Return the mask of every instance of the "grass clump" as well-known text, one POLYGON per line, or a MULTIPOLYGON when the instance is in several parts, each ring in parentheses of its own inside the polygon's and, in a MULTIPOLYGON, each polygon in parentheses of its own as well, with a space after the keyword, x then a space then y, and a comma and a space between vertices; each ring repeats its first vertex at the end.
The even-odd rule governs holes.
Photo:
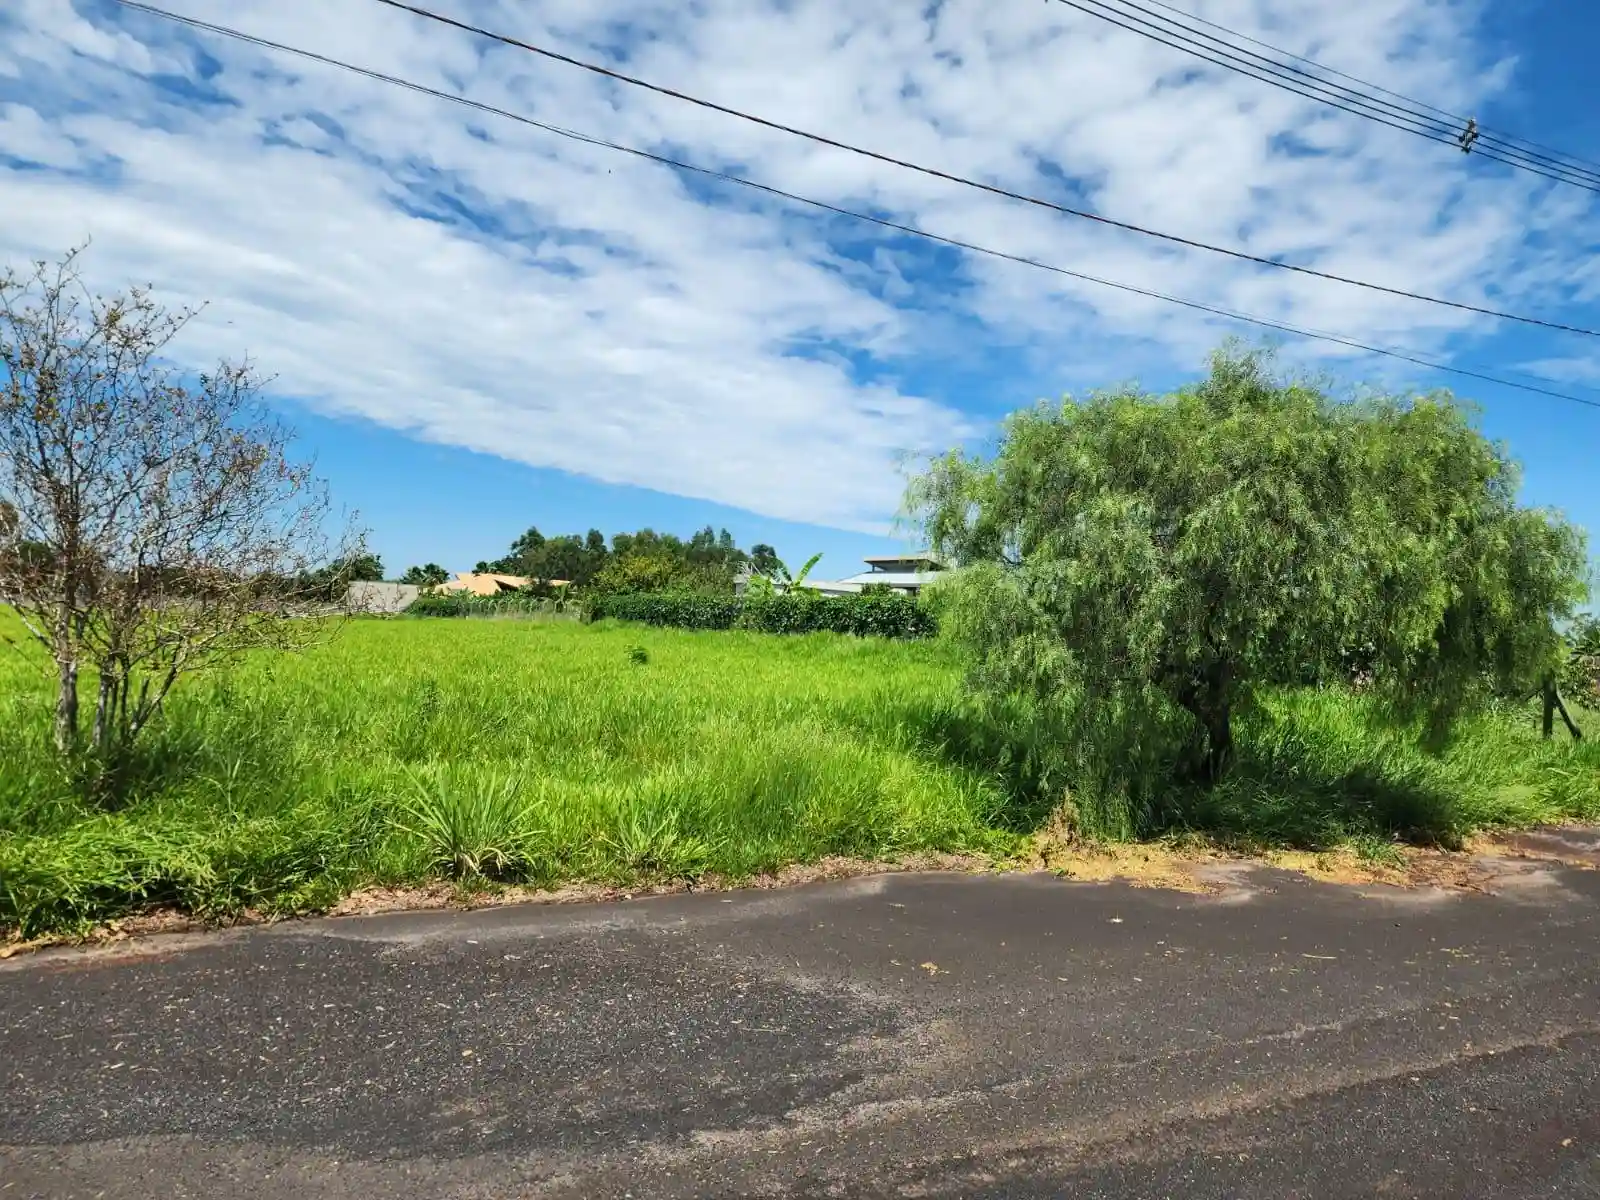
POLYGON ((453 772, 447 768, 411 777, 412 794, 398 803, 397 828, 412 837, 423 850, 428 870, 460 881, 479 877, 490 880, 523 881, 535 874, 541 831, 517 776, 471 768, 453 772))
POLYGON ((316 907, 360 885, 401 886, 437 878, 542 884, 569 881, 628 884, 714 873, 736 879, 833 854, 877 857, 913 850, 1004 851, 1015 839, 990 822, 1007 798, 992 784, 929 753, 897 724, 958 686, 954 666, 929 648, 821 634, 792 637, 526 622, 354 622, 335 643, 303 656, 254 657, 230 676, 188 680, 122 770, 114 796, 85 785, 93 765, 59 765, 48 746, 49 677, 40 664, 13 652, 0 660, 0 927, 40 934, 166 904, 215 917, 248 909, 284 911, 316 907))
POLYGON ((638 798, 629 798, 616 812, 613 828, 601 838, 620 877, 698 878, 710 870, 717 858, 718 841, 692 832, 693 823, 684 821, 676 807, 654 805, 638 798))

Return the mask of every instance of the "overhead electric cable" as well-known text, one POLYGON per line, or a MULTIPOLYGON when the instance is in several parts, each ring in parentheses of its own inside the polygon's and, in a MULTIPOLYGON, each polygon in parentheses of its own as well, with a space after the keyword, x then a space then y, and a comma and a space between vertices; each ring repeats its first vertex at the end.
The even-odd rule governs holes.
POLYGON ((1026 194, 858 146, 647 81, 614 69, 480 27, 398 0, 376 0, 381 4, 604 77, 829 147, 991 194, 1155 239, 1264 266, 1414 300, 1533 326, 1600 338, 1600 331, 1429 295, 1323 271, 1148 228, 1026 194))
MULTIPOLYGON (((1387 100, 1215 36, 1175 18, 1163 16, 1134 0, 1057 0, 1068 7, 1230 71, 1365 119, 1509 166, 1600 194, 1600 165, 1590 167, 1567 155, 1564 162, 1478 128, 1474 118, 1458 118, 1437 110, 1432 112, 1387 100)), ((1324 72, 1326 68, 1267 46, 1280 56, 1306 62, 1324 72)), ((1231 34, 1231 29, 1203 22, 1231 34)), ((1233 37, 1263 45, 1235 33, 1233 37)), ((1169 11, 1182 12, 1164 4, 1169 11)))
MULTIPOLYGON (((1189 12, 1163 0, 1143 0, 1146 3, 1230 35, 1235 38, 1340 79, 1443 118, 1453 127, 1463 127, 1471 118, 1452 113, 1444 109, 1285 50, 1189 12)), ((1562 160, 1596 174, 1600 174, 1600 162, 1575 156, 1527 138, 1485 130, 1480 132, 1482 140, 1542 152, 1542 157, 1551 160, 1562 160)))
POLYGON ((1018 264, 1307 339, 1323 341, 1440 371, 1599 409, 1600 401, 1556 390, 1556 381, 1530 375, 1537 383, 1524 383, 1473 369, 1441 363, 1400 350, 1368 344, 1334 334, 1309 330, 1077 271, 827 203, 726 172, 571 130, 476 100, 305 49, 166 10, 135 0, 117 0, 122 6, 262 48, 285 53, 502 118, 592 146, 611 150, 681 171, 738 185, 767 195, 957 249, 1018 264))

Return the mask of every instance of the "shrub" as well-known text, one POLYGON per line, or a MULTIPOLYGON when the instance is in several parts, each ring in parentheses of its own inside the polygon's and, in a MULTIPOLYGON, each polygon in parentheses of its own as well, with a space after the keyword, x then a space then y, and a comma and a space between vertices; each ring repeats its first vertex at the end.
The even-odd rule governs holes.
POLYGON ((832 632, 884 638, 928 638, 937 632, 933 614, 912 597, 894 592, 830 597, 802 591, 781 595, 748 597, 742 600, 683 593, 627 594, 597 598, 591 605, 591 616, 697 630, 743 629, 771 633, 832 632))
POLYGON ((596 596, 590 603, 590 614, 593 619, 609 618, 659 626, 701 630, 725 630, 733 627, 740 613, 741 603, 738 599, 686 592, 647 592, 596 596))
POLYGON ((513 616, 558 615, 575 611, 574 603, 563 598, 547 599, 521 592, 503 596, 478 596, 468 593, 428 592, 418 596, 404 611, 407 617, 438 617, 451 618, 513 616))
POLYGON ((615 558, 594 577, 589 589, 597 595, 616 595, 690 591, 731 598, 734 586, 731 566, 713 562, 696 562, 672 557, 665 554, 647 554, 615 558))
POLYGON ((1560 689, 1570 697, 1588 706, 1600 708, 1600 617, 1585 616, 1578 619, 1568 637, 1568 655, 1559 680, 1560 689))

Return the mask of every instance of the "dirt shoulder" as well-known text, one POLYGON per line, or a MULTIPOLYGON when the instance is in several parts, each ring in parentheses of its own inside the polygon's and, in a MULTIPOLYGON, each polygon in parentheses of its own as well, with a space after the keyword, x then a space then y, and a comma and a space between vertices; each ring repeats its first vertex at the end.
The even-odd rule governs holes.
MULTIPOLYGON (((1122 882, 1135 886, 1198 894, 1223 894, 1238 887, 1242 874, 1261 869, 1291 872, 1325 883, 1351 886, 1498 893, 1522 888, 1532 866, 1541 864, 1600 870, 1600 826, 1573 824, 1474 837, 1461 851, 1395 846, 1381 858, 1364 857, 1349 849, 1323 851, 1279 850, 1245 853, 1202 840, 1138 843, 1091 843, 1046 832, 1032 839, 1024 853, 1007 861, 972 855, 916 854, 888 861, 833 857, 738 881, 709 875, 693 881, 667 881, 636 887, 578 883, 543 889, 517 886, 465 887, 443 881, 422 887, 361 889, 328 909, 301 916, 351 916, 449 909, 465 911, 525 904, 555 905, 612 903, 647 896, 770 890, 866 876, 915 872, 998 873, 1040 870, 1077 883, 1122 882)), ((299 919, 247 911, 223 920, 208 920, 178 911, 163 909, 111 921, 80 936, 54 935, 33 940, 0 941, 0 960, 51 946, 118 946, 161 935, 192 934, 299 919)))

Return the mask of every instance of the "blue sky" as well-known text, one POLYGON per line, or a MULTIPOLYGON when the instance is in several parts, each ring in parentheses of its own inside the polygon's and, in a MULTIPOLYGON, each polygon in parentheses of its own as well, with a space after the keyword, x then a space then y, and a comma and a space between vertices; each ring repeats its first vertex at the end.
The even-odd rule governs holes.
MULTIPOLYGON (((547 532, 721 526, 794 560, 825 551, 819 575, 850 573, 861 556, 903 545, 892 529, 903 458, 984 440, 1004 413, 1034 400, 1134 379, 1156 390, 1189 379, 1232 324, 1011 264, 970 258, 571 142, 341 72, 176 27, 101 0, 17 0, 0 13, 0 256, 14 263, 94 238, 87 270, 102 288, 149 281, 171 303, 209 302, 175 352, 193 366, 246 352, 260 364, 343 505, 358 510, 391 569, 430 559, 464 570, 534 523, 547 532)), ((1164 230, 1415 290, 1600 328, 1600 217, 1589 193, 1553 186, 1221 72, 1064 7, 1030 0, 970 0, 870 9, 842 0, 708 0, 688 7, 599 0, 437 0, 439 10, 586 57, 624 59, 643 76, 815 130, 1164 230)), ((168 7, 587 132, 738 172, 817 199, 1143 287, 1500 373, 1535 370, 1600 400, 1598 344, 1162 246, 806 144, 440 29, 366 0, 170 0, 168 7)), ((1582 48, 1600 43, 1600 9, 1568 0, 1495 6, 1446 0, 1182 0, 1192 11, 1380 84, 1598 161, 1600 126, 1582 48)), ((1287 363, 1398 388, 1450 386, 1484 405, 1484 426, 1526 466, 1526 495, 1600 532, 1600 410, 1436 375, 1315 343, 1288 341, 1287 363)))

